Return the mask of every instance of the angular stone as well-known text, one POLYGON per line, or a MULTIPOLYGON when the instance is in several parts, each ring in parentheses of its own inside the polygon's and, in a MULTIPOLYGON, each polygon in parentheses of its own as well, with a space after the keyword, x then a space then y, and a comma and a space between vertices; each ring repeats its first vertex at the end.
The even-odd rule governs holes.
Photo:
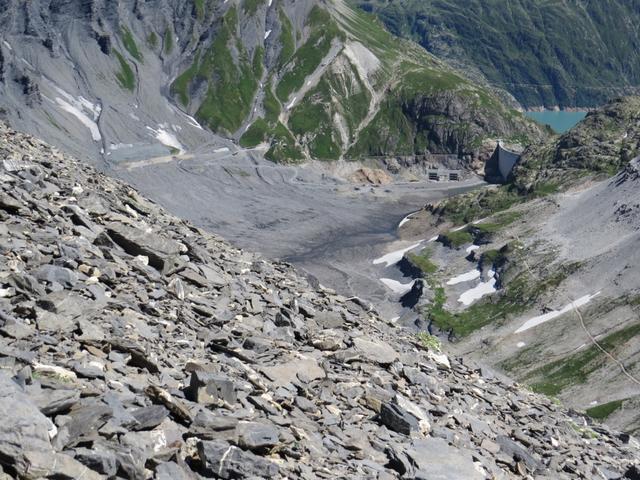
POLYGON ((35 279, 43 282, 56 283, 68 289, 72 288, 78 283, 78 277, 76 273, 66 268, 53 265, 44 265, 34 272, 35 279))
POLYGON ((369 362, 376 363, 383 365, 387 365, 392 363, 398 359, 399 355, 391 346, 384 342, 374 340, 364 337, 357 337, 353 339, 354 347, 358 354, 369 362))
POLYGON ((8 195, 3 192, 0 192, 0 210, 3 210, 11 214, 19 214, 22 208, 22 204, 18 201, 12 197, 8 195))
POLYGON ((534 472, 540 470, 544 470, 545 466, 541 461, 537 459, 523 447, 508 437, 500 434, 496 439, 496 443, 500 446, 500 451, 511 458, 515 461, 522 461, 526 465, 527 469, 534 472))
POLYGON ((415 439, 407 448, 397 447, 392 454, 398 465, 402 465, 403 472, 403 478, 411 478, 429 480, 433 479, 444 480, 484 480, 485 476, 476 467, 469 451, 451 446, 444 440, 439 438, 415 439))
POLYGON ((306 381, 311 381, 327 377, 326 373, 316 360, 310 357, 300 355, 289 362, 267 367, 263 367, 262 370, 276 385, 283 386, 298 381, 302 378, 306 381))
POLYGON ((4 373, 0 371, 0 425, 0 463, 14 469, 21 476, 26 476, 30 468, 30 456, 36 452, 41 452, 42 463, 53 462, 54 453, 49 440, 49 432, 51 428, 51 423, 9 377, 4 373))
POLYGON ((252 453, 244 451, 223 441, 202 441, 198 443, 198 451, 201 464, 205 474, 209 476, 225 479, 247 478, 254 477, 271 478, 277 475, 279 471, 278 466, 274 463, 264 459, 252 453))
POLYGON ((407 435, 414 431, 420 431, 420 426, 419 421, 416 417, 400 407, 394 402, 382 404, 379 416, 381 423, 393 431, 407 435))
POLYGON ((176 423, 169 419, 165 419, 162 424, 152 430, 132 432, 128 432, 120 438, 120 442, 123 446, 127 446, 144 453, 145 459, 152 458, 167 460, 174 455, 176 451, 180 449, 183 443, 182 438, 182 432, 176 423))
POLYGON ((150 385, 145 389, 145 393, 153 400, 165 406, 176 418, 184 423, 189 424, 192 422, 192 414, 183 401, 175 397, 165 390, 155 385, 150 385))
POLYGON ((5 281, 8 285, 23 293, 34 295, 38 297, 45 295, 46 293, 44 289, 33 276, 26 274, 22 274, 12 273, 5 281))
POLYGON ((344 325, 344 320, 341 314, 337 312, 328 311, 324 311, 316 314, 314 320, 324 329, 338 329, 344 325))
POLYGON ((234 431, 239 422, 237 418, 226 416, 217 415, 206 409, 201 409, 196 415, 190 429, 191 432, 197 434, 200 438, 209 439, 220 438, 221 434, 218 432, 234 431))
POLYGON ((189 471, 186 467, 184 468, 174 462, 166 462, 168 463, 163 463, 157 466, 155 470, 155 480, 194 480, 195 477, 193 473, 189 471))
POLYGON ((67 411, 79 401, 80 397, 80 392, 76 390, 60 390, 42 389, 38 387, 29 387, 27 392, 30 398, 44 415, 50 416, 67 411))
POLYGON ((173 240, 165 238, 156 233, 152 234, 142 230, 119 223, 114 222, 107 225, 107 232, 111 239, 122 248, 125 252, 134 257, 141 255, 149 258, 149 265, 160 271, 164 269, 166 259, 181 252, 181 247, 179 243, 173 240))
POLYGON ((94 449, 82 448, 78 448, 74 450, 75 459, 92 470, 110 477, 115 475, 117 471, 117 460, 114 453, 98 448, 94 449))
POLYGON ((344 347, 343 341, 344 333, 336 330, 328 329, 320 332, 312 338, 312 345, 316 348, 320 350, 327 351, 335 351, 340 349, 344 347))
POLYGON ((202 272, 202 274, 206 277, 207 281, 214 285, 219 287, 224 286, 229 284, 230 280, 226 274, 217 268, 212 264, 208 265, 200 265, 199 267, 202 272))
POLYGON ((65 480, 74 480, 78 479, 87 480, 103 480, 106 478, 70 456, 63 453, 51 453, 44 451, 32 451, 24 453, 29 465, 28 470, 28 474, 23 477, 27 479, 46 478, 65 480))
POLYGON ((81 406, 68 414, 69 419, 59 430, 52 443, 57 450, 61 450, 66 447, 74 445, 81 441, 83 436, 98 430, 112 416, 113 412, 111 408, 103 404, 95 403, 81 406))
POLYGON ((169 411, 162 405, 152 405, 147 407, 143 407, 130 412, 131 414, 136 420, 138 423, 134 430, 142 430, 151 429, 157 426, 169 415, 169 411))
POLYGON ((232 405, 236 402, 237 397, 234 382, 226 377, 221 375, 207 372, 200 370, 195 370, 191 375, 189 390, 189 398, 201 404, 210 405, 222 402, 232 405))
POLYGON ((279 440, 278 430, 273 426, 255 422, 239 422, 236 428, 236 432, 238 436, 238 444, 241 448, 256 451, 262 451, 278 444, 279 440))

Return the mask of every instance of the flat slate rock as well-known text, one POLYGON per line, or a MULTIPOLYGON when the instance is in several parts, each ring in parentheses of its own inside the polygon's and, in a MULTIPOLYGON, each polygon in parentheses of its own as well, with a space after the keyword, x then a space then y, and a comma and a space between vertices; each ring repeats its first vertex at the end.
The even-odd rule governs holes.
POLYGON ((409 478, 419 480, 485 480, 485 476, 474 463, 470 452, 449 445, 445 440, 438 438, 428 438, 414 441, 398 455, 406 471, 404 478, 409 478))

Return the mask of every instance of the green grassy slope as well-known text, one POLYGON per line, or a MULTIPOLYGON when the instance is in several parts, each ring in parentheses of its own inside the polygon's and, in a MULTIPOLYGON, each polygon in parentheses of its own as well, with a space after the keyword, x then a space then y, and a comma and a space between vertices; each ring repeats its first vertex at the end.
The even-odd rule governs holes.
POLYGON ((391 31, 416 41, 436 55, 478 68, 492 84, 510 91, 524 106, 557 105, 565 107, 598 105, 623 92, 626 87, 640 85, 640 3, 629 0, 590 1, 486 0, 354 0, 361 8, 377 13, 391 31))
POLYGON ((170 90, 179 103, 212 130, 238 139, 243 146, 269 145, 268 157, 276 161, 290 162, 310 158, 328 160, 361 158, 366 156, 423 153, 474 154, 485 139, 498 137, 535 140, 541 137, 541 130, 518 113, 507 108, 489 92, 461 76, 416 45, 392 36, 375 17, 336 0, 309 8, 302 22, 282 5, 271 19, 276 21, 264 39, 251 33, 263 24, 266 5, 262 2, 244 2, 240 8, 228 7, 222 16, 213 19, 207 33, 191 40, 197 44, 170 90))

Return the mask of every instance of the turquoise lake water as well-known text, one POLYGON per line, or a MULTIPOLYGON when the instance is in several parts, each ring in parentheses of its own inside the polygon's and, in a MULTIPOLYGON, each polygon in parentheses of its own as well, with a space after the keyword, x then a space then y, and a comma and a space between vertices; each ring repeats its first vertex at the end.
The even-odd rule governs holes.
POLYGON ((525 112, 526 115, 539 123, 549 125, 552 129, 558 133, 564 133, 569 130, 579 122, 586 116, 587 112, 581 111, 558 111, 546 110, 548 111, 536 112, 525 112))

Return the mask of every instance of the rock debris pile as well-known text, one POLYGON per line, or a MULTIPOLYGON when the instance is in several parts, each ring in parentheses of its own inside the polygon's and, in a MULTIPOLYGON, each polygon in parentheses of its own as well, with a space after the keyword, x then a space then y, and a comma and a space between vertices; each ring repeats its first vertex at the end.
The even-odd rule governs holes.
POLYGON ((0 125, 0 450, 1 478, 103 479, 114 478, 178 480, 203 478, 378 479, 638 478, 638 444, 633 437, 586 424, 582 417, 473 366, 423 348, 416 338, 383 321, 356 299, 346 299, 329 289, 312 286, 288 264, 268 262, 170 215, 126 185, 109 178, 31 138, 0 125))

